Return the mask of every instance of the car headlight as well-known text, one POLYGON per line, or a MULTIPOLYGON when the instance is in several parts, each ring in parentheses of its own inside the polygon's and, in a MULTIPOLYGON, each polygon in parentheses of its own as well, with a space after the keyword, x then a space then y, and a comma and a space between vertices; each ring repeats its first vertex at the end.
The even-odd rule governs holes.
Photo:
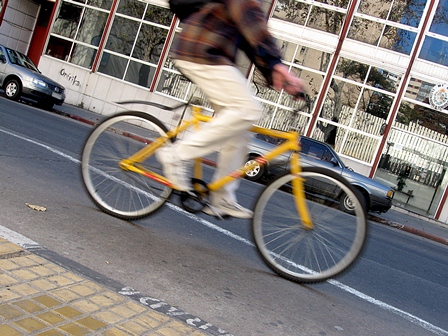
POLYGON ((47 83, 44 81, 37 78, 33 78, 32 81, 35 85, 38 85, 43 87, 47 87, 47 83))

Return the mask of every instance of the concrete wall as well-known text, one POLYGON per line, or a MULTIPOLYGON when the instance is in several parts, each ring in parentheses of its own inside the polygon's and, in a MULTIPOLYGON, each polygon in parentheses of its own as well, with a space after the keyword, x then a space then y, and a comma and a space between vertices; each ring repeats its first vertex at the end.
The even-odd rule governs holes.
POLYGON ((40 5, 30 0, 10 0, 8 3, 0 29, 0 43, 8 47, 19 51, 25 54, 27 54, 32 35, 35 27, 40 5))
POLYGON ((162 110, 140 104, 130 105, 121 105, 116 103, 120 101, 137 100, 149 101, 158 103, 169 106, 173 106, 179 103, 171 97, 167 97, 157 93, 151 93, 146 89, 130 83, 126 83, 100 73, 92 73, 87 69, 66 63, 60 60, 43 55, 39 64, 39 69, 46 75, 59 83, 65 87, 67 97, 65 103, 80 107, 99 114, 107 116, 114 114, 125 109, 142 111, 147 112, 152 114, 164 122, 167 126, 172 126, 176 125, 178 119, 176 113, 162 110))

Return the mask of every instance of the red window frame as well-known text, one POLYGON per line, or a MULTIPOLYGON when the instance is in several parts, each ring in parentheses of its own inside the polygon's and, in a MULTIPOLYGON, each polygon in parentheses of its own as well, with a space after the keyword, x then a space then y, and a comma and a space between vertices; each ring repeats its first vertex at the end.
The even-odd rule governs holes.
POLYGON ((6 10, 8 4, 8 0, 0 0, 1 1, 3 2, 2 9, 2 11, 0 13, 0 27, 1 25, 3 20, 4 14, 6 10))

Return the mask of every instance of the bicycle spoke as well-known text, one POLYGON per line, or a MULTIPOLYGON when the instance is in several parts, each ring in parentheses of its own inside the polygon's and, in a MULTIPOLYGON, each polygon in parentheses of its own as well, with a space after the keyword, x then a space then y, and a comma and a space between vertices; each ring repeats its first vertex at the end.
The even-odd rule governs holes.
POLYGON ((321 281, 334 276, 347 268, 356 258, 360 251, 364 241, 366 223, 364 209, 346 180, 335 178, 334 174, 326 175, 321 170, 305 169, 301 176, 306 180, 305 189, 307 196, 306 202, 314 227, 310 230, 302 228, 300 216, 297 212, 295 205, 294 195, 284 186, 290 183, 294 176, 289 174, 279 178, 266 188, 261 195, 256 205, 253 225, 254 239, 262 257, 272 269, 281 275, 289 279, 300 282, 312 282, 321 281), (342 211, 339 204, 339 196, 342 191, 348 193, 353 199, 357 207, 356 215, 352 215, 342 211), (309 182, 317 180, 327 185, 326 190, 338 191, 335 195, 309 187, 309 182))
MULTIPOLYGON (((119 165, 120 161, 133 155, 146 145, 152 139, 166 135, 167 130, 158 120, 151 116, 140 112, 127 112, 107 119, 94 130, 88 139, 83 153, 82 166, 83 179, 87 190, 95 203, 103 210, 118 217, 126 219, 136 219, 141 218, 158 209, 171 195, 171 189, 153 180, 134 172, 123 170, 119 165)), ((161 173, 161 164, 152 156, 139 164, 146 168, 159 174, 161 173)))

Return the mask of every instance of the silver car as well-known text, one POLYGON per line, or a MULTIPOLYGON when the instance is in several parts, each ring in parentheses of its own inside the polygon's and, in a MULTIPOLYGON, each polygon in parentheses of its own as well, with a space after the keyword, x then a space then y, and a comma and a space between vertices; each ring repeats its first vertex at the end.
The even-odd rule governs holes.
POLYGON ((65 88, 56 82, 43 75, 29 58, 25 55, 15 50, 0 45, 0 86, 4 91, 5 96, 9 99, 14 100, 22 99, 34 101, 41 107, 47 109, 51 109, 54 104, 62 105, 65 99, 65 88))
MULTIPOLYGON (((366 205, 368 211, 379 212, 386 212, 391 208, 394 192, 392 188, 358 173, 347 167, 338 156, 331 146, 322 142, 303 136, 300 138, 301 144, 300 158, 303 166, 323 167, 331 170, 341 175, 360 192, 366 205)), ((290 154, 284 154, 272 162, 267 165, 263 166, 258 165, 246 174, 246 178, 254 181, 264 179, 269 179, 274 176, 289 170, 289 158, 290 154)), ((247 164, 253 163, 255 158, 268 152, 278 144, 279 139, 260 134, 256 134, 250 143, 247 164)), ((306 181, 306 188, 312 192, 318 190, 328 192, 332 191, 325 190, 325 186, 318 185, 318 181, 306 181)), ((351 212, 351 200, 341 195, 340 206, 344 211, 351 212)))

